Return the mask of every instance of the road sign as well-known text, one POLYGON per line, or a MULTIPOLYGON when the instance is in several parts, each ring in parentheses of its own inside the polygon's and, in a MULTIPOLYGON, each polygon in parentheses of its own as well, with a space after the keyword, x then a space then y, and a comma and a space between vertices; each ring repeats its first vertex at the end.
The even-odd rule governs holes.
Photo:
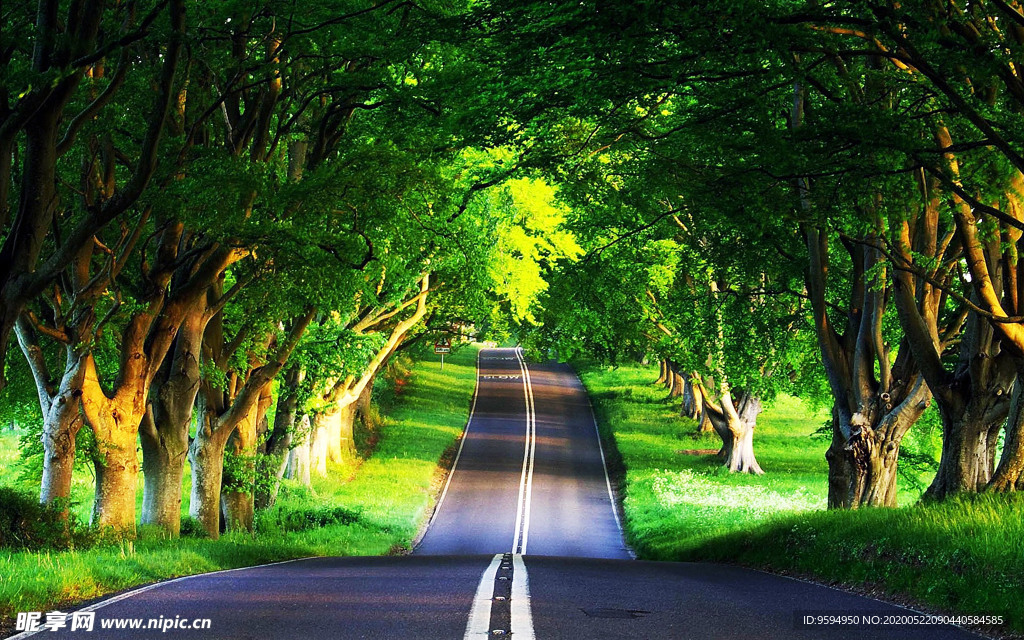
POLYGON ((440 368, 443 372, 444 360, 444 354, 451 352, 451 344, 449 340, 445 339, 442 339, 435 342, 434 349, 435 354, 440 354, 441 358, 441 364, 440 368))

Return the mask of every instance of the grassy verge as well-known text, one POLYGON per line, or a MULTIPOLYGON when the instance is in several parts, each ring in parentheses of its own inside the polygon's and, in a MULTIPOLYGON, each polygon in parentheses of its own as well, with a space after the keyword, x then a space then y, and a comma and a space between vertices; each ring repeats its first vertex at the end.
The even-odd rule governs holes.
MULTIPOLYGON (((311 556, 346 555, 383 555, 408 549, 435 497, 439 460, 455 441, 466 421, 475 378, 476 347, 459 351, 446 359, 443 375, 434 361, 416 363, 411 379, 393 403, 379 431, 379 440, 373 455, 357 464, 330 468, 328 477, 315 481, 312 490, 289 484, 284 487, 277 506, 259 515, 256 535, 230 534, 216 540, 185 538, 169 543, 144 530, 135 542, 101 544, 85 550, 29 552, 0 552, 0 629, 14 625, 12 615, 19 611, 45 611, 158 580, 185 575, 311 556)), ((0 459, 10 453, 0 449, 0 459)))
POLYGON ((987 630, 999 634, 1024 633, 1024 498, 986 495, 934 505, 917 505, 920 489, 901 481, 900 508, 826 512, 827 468, 823 455, 827 443, 812 436, 826 416, 808 411, 798 399, 782 397, 762 415, 755 438, 755 452, 766 476, 728 474, 713 455, 698 453, 719 447, 715 436, 694 437, 695 423, 678 417, 678 402, 666 402, 664 389, 651 384, 658 374, 652 366, 611 368, 582 365, 579 373, 590 392, 604 437, 614 442, 620 457, 627 539, 642 558, 668 560, 714 560, 797 574, 942 611, 971 615, 1003 616, 1006 624, 987 630))

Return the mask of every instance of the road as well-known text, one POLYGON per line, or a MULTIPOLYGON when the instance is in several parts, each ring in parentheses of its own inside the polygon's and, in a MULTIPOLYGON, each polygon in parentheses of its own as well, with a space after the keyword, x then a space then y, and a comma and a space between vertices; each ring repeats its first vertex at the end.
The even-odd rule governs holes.
POLYGON ((44 631, 35 638, 329 639, 469 639, 513 636, 517 640, 752 638, 964 639, 978 637, 951 626, 868 626, 860 629, 796 624, 805 615, 907 616, 910 611, 822 586, 735 567, 694 563, 655 563, 632 560, 623 540, 589 403, 576 375, 563 364, 526 365, 517 349, 489 349, 481 352, 473 412, 459 453, 433 518, 413 554, 405 557, 308 559, 178 579, 137 590, 92 605, 95 631, 44 631), (100 630, 102 623, 117 620, 154 620, 170 629, 100 630), (208 618, 209 630, 174 628, 170 621, 188 623, 208 618))

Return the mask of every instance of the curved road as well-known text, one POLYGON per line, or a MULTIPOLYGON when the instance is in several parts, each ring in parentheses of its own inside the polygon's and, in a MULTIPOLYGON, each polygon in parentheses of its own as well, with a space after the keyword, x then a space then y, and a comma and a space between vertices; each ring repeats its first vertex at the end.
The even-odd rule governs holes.
POLYGON ((432 520, 413 555, 404 557, 307 559, 172 580, 123 594, 80 610, 95 613, 94 631, 42 631, 35 638, 118 638, 317 639, 354 638, 468 639, 512 636, 518 640, 649 638, 880 638, 961 639, 978 637, 951 626, 810 626, 797 624, 807 614, 906 616, 910 611, 825 587, 735 567, 710 564, 641 562, 632 560, 622 538, 589 402, 576 376, 566 365, 526 365, 517 349, 482 350, 473 413, 456 462, 432 520), (143 628, 116 630, 99 628, 111 620, 139 620, 143 628), (209 618, 209 630, 173 628, 209 618), (151 619, 169 630, 145 629, 151 619))

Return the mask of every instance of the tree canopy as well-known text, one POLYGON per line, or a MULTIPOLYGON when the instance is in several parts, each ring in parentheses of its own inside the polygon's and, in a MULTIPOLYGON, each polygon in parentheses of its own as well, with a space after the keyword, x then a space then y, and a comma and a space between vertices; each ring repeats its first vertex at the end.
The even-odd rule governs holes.
POLYGON ((1024 8, 1008 2, 548 2, 321 3, 155 0, 116 4, 43 0, 4 6, 0 51, 0 347, 3 415, 38 424, 43 459, 41 499, 66 501, 78 445, 87 446, 97 475, 94 523, 131 531, 141 442, 145 490, 142 521, 177 533, 182 465, 193 465, 193 514, 215 536, 223 498, 231 527, 251 527, 257 454, 283 469, 350 454, 352 413, 396 351, 439 334, 517 340, 542 357, 653 358, 688 416, 723 436, 723 459, 732 471, 761 472, 752 444, 760 406, 780 393, 810 394, 831 405, 830 506, 894 505, 899 446, 931 403, 943 421, 943 453, 929 497, 1020 488, 1024 482, 1024 415, 1017 376, 1024 370, 1023 285, 1017 251, 1024 227, 1021 198, 1024 8))

